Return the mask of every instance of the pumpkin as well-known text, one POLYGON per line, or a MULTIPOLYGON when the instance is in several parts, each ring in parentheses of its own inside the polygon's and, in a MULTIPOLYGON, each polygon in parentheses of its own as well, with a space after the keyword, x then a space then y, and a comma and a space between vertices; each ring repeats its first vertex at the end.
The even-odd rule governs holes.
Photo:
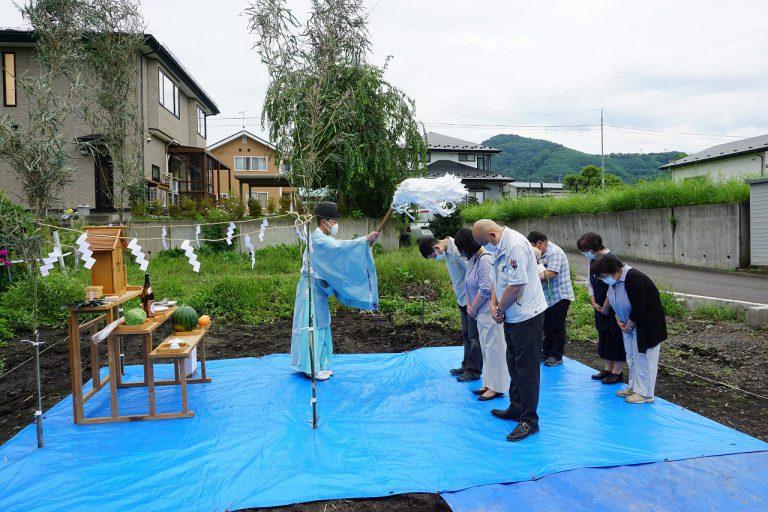
POLYGON ((209 325, 211 321, 210 317, 207 315, 201 315, 198 320, 197 325, 203 327, 209 325))
POLYGON ((147 316, 145 312, 142 308, 132 308, 125 313, 125 324, 131 326, 136 326, 141 325, 146 322, 147 316))
POLYGON ((194 308, 184 305, 180 306, 174 311, 172 319, 173 326, 175 331, 190 331, 196 328, 198 320, 198 315, 194 308))

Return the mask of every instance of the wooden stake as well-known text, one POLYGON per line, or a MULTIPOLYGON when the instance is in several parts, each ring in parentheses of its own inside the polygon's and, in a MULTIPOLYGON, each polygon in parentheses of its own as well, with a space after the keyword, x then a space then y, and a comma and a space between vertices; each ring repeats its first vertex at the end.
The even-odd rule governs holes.
POLYGON ((381 221, 378 227, 377 232, 381 232, 385 225, 388 219, 389 219, 393 212, 393 208, 391 207, 390 207, 381 221))

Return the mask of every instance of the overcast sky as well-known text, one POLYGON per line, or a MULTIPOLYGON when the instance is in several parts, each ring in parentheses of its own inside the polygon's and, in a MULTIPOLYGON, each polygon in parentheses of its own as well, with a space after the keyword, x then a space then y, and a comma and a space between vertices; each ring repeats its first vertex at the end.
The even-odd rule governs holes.
MULTIPOLYGON (((726 136, 752 136, 768 133, 768 3, 763 0, 579 0, 366 0, 373 51, 370 61, 381 66, 387 55, 394 55, 386 77, 416 100, 418 118, 429 130, 478 142, 501 132, 551 140, 587 152, 600 153, 599 107, 606 109, 606 124, 658 131, 643 131, 606 127, 605 152, 696 151, 734 139, 726 136)), ((242 14, 248 0, 143 0, 143 10, 149 30, 174 53, 219 106, 222 113, 208 120, 210 144, 240 129, 239 113, 245 110, 247 129, 263 136, 259 118, 267 78, 242 14)), ((0 0, 0 25, 13 27, 23 23, 11 1, 0 0)), ((304 0, 288 1, 299 17, 305 16, 310 2, 304 0)))

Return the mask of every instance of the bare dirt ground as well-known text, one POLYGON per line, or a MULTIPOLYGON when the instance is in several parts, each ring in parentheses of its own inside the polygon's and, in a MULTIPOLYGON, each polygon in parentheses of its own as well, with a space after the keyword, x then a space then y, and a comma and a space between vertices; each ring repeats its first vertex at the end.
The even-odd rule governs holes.
MULTIPOLYGON (((768 331, 751 329, 734 323, 714 323, 692 320, 671 325, 672 336, 663 346, 657 388, 658 395, 703 415, 764 440, 768 440, 768 405, 764 400, 709 381, 700 377, 718 381, 768 397, 768 331), (699 378, 684 372, 694 372, 699 378)), ((336 352, 345 353, 406 351, 428 346, 461 345, 460 334, 441 325, 413 323, 397 325, 390 316, 341 311, 334 319, 334 340, 336 352)), ((255 326, 214 326, 206 348, 210 358, 256 357, 289 350, 291 324, 288 320, 255 326)), ((32 420, 35 399, 33 369, 30 361, 0 379, 0 442, 8 439, 32 420)), ((299 504, 271 509, 279 512, 376 511, 445 511, 450 510, 438 494, 408 494, 377 499, 339 500, 299 504)), ((68 343, 53 344, 65 337, 65 332, 49 331, 44 333, 47 350, 41 357, 45 411, 69 394, 68 343)), ((595 344, 587 340, 569 342, 566 355, 596 368, 600 366, 595 344)), ((5 359, 5 372, 32 356, 29 345, 12 342, 1 350, 5 359)))

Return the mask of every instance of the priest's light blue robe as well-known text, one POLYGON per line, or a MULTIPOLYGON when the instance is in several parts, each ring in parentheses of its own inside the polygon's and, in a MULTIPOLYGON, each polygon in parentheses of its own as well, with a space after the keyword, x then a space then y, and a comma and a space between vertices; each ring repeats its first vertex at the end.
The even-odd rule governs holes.
MULTIPOLYGON (((364 310, 378 310, 378 284, 376 271, 370 246, 365 236, 352 240, 338 240, 324 233, 318 228, 311 234, 312 254, 312 283, 313 287, 312 300, 314 304, 314 351, 316 372, 327 369, 333 349, 330 312, 328 301, 331 296, 335 295, 340 303, 346 306, 364 310)), ((308 293, 308 274, 307 255, 305 250, 300 280, 297 285, 292 329, 291 352, 291 366, 297 371, 311 374, 308 328, 310 307, 308 293)))

